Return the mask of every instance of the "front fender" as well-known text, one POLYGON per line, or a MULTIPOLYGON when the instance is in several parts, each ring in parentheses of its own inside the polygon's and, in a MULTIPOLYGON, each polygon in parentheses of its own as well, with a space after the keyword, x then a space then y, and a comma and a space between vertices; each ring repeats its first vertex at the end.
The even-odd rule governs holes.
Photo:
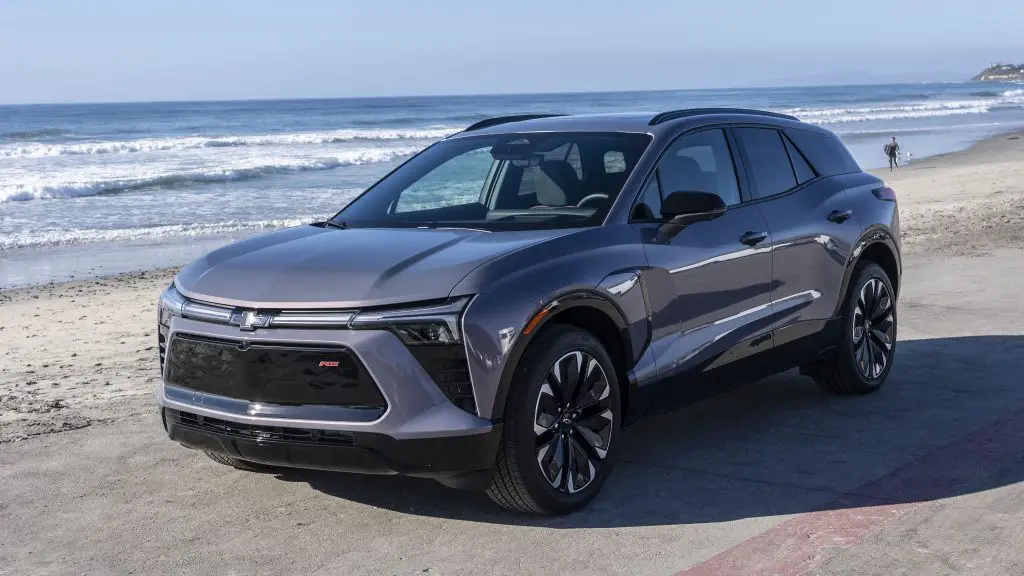
POLYGON ((559 314, 579 306, 587 306, 611 320, 624 343, 623 357, 627 364, 634 362, 647 343, 647 307, 641 275, 648 262, 636 232, 630 226, 615 225, 583 229, 508 253, 479 267, 460 282, 452 291, 452 296, 477 294, 464 315, 467 355, 479 416, 498 420, 503 414, 506 396, 517 364, 526 348, 543 325, 559 314), (546 308, 547 314, 524 334, 524 329, 533 317, 546 308))
POLYGON ((507 366, 515 366, 522 353, 521 334, 522 329, 538 309, 538 303, 527 300, 490 294, 477 294, 467 308, 462 319, 462 330, 465 341, 468 368, 473 388, 477 412, 480 417, 494 420, 499 419, 503 411, 507 386, 502 386, 501 382, 507 366))
POLYGON ((588 290, 574 290, 560 294, 548 302, 535 304, 520 300, 486 294, 478 295, 467 309, 463 319, 463 332, 466 338, 467 359, 474 390, 478 415, 496 421, 503 417, 506 400, 519 362, 530 344, 548 323, 556 321, 561 315, 573 309, 587 308, 596 314, 602 314, 612 322, 621 340, 621 349, 610 352, 619 354, 627 364, 624 368, 629 369, 634 365, 649 343, 649 324, 645 318, 630 324, 623 309, 600 289, 588 290))

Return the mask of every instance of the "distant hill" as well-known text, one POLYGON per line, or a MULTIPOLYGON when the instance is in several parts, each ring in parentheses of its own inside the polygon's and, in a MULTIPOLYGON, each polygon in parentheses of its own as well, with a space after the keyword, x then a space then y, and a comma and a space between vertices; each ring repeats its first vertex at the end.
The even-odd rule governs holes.
POLYGON ((973 81, 1024 81, 1024 64, 1018 65, 997 63, 990 66, 977 75, 972 78, 973 81))

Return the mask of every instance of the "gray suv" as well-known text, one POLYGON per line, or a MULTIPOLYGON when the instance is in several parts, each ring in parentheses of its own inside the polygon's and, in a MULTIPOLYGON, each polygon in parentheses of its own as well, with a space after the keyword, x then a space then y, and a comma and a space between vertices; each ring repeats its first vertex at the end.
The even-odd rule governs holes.
POLYGON ((485 490, 500 505, 529 513, 562 514, 582 507, 601 490, 618 452, 622 427, 654 413, 781 370, 798 367, 831 393, 864 394, 880 388, 892 367, 896 343, 896 302, 901 272, 897 207, 892 189, 860 168, 833 133, 780 114, 738 109, 690 109, 652 115, 522 116, 487 119, 425 149, 376 183, 328 221, 268 233, 215 250, 182 269, 160 299, 158 332, 162 377, 156 395, 169 438, 233 467, 252 470, 287 467, 429 477, 453 487, 485 490))

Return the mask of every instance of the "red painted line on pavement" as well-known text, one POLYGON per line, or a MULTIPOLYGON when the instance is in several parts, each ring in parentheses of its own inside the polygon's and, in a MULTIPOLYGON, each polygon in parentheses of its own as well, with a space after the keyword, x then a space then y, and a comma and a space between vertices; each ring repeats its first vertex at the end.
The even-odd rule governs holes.
POLYGON ((829 502, 818 511, 802 514, 726 550, 702 563, 680 572, 675 576, 752 576, 757 575, 794 576, 805 573, 821 564, 838 548, 852 548, 897 518, 929 501, 957 495, 957 488, 997 471, 1010 460, 1019 458, 1024 446, 1024 409, 999 419, 881 477, 865 484, 829 502))

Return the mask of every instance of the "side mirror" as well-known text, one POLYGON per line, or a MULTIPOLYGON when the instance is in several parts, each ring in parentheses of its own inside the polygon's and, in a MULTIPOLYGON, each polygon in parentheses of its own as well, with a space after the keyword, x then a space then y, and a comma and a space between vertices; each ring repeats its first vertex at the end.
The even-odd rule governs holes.
POLYGON ((723 215, 728 208, 719 195, 711 193, 692 191, 678 191, 669 194, 662 202, 661 211, 662 215, 673 225, 684 226, 699 222, 712 220, 723 215))

